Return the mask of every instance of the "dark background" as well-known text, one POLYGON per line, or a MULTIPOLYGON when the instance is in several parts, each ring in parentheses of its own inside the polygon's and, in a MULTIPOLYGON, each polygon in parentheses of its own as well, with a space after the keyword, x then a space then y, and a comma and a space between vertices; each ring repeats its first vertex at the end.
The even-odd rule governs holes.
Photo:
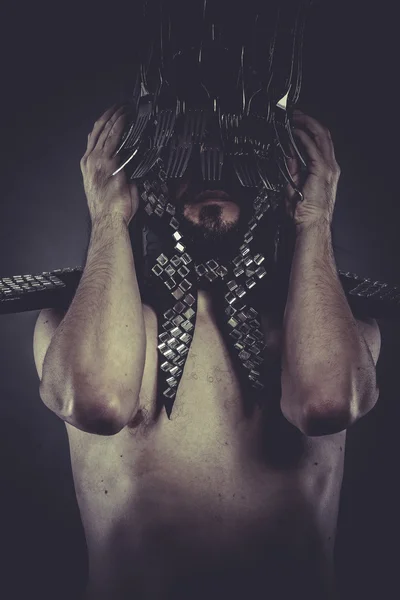
MULTIPOLYGON (((33 273, 82 264, 86 242, 86 205, 79 164, 94 122, 113 102, 121 100, 134 64, 140 38, 135 31, 135 0, 129 4, 89 5, 24 2, 2 8, 1 41, 1 141, 0 276, 33 273)), ((338 268, 376 279, 400 283, 399 191, 397 78, 399 50, 396 3, 348 2, 317 2, 307 28, 301 108, 331 128, 341 173, 333 227, 338 268)), ((32 336, 37 312, 0 317, 2 348, 0 364, 1 431, 0 440, 1 596, 12 600, 37 595, 43 599, 76 599, 85 579, 86 561, 84 537, 75 500, 65 427, 40 401, 32 350, 32 336)), ((346 598, 390 598, 398 596, 399 478, 398 419, 399 321, 380 319, 383 346, 377 372, 381 393, 377 407, 349 431, 337 546, 338 571, 346 598)))

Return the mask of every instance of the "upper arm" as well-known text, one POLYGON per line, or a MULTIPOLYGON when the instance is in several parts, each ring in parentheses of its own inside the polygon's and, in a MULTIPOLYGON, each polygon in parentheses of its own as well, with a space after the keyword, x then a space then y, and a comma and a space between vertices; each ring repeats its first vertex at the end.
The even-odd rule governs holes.
POLYGON ((57 328, 66 314, 66 311, 55 309, 44 309, 39 314, 35 326, 33 344, 33 350, 35 363, 38 374, 40 380, 42 380, 43 365, 44 359, 53 336, 57 328))
POLYGON ((365 340, 374 362, 375 367, 376 365, 380 354, 381 346, 381 336, 379 326, 375 319, 366 317, 361 319, 356 319, 356 321, 359 331, 363 336, 365 340))

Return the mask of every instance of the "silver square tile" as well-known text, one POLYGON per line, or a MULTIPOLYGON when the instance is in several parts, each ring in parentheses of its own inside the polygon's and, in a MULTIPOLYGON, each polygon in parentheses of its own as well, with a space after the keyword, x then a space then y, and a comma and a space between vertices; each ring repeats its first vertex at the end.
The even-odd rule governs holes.
POLYGON ((161 266, 165 266, 168 262, 168 258, 163 254, 161 254, 156 260, 161 266))
POLYGON ((178 271, 179 275, 181 275, 181 277, 186 277, 186 276, 189 272, 189 270, 184 264, 178 271))
POLYGON ((185 296, 184 301, 188 306, 192 306, 195 302, 195 297, 191 294, 189 294, 185 296))
POLYGON ((187 279, 185 279, 180 283, 179 287, 185 292, 189 291, 192 287, 191 281, 190 283, 187 279))
POLYGON ((184 312, 182 311, 187 307, 180 301, 174 305, 173 309, 178 313, 184 312))
POLYGON ((184 319, 181 315, 177 315, 172 321, 176 326, 179 326, 184 320, 184 319))
POLYGON ((173 297, 177 300, 180 300, 184 294, 184 293, 179 287, 173 292, 172 293, 173 297))
POLYGON ((174 267, 178 267, 181 263, 182 259, 176 255, 174 255, 171 259, 170 261, 174 267))
POLYGON ((195 312, 192 308, 189 308, 183 313, 186 318, 186 319, 190 319, 194 316, 195 312))
POLYGON ((184 252, 186 248, 182 243, 178 242, 179 243, 175 244, 174 248, 180 252, 184 252))
POLYGON ((171 277, 176 273, 176 269, 170 264, 168 264, 165 268, 165 270, 170 277, 171 277))

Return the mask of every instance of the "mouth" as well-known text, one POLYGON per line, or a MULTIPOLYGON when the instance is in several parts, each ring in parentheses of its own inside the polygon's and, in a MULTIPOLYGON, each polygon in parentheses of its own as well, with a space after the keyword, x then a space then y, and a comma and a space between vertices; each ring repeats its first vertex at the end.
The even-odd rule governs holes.
POLYGON ((218 200, 234 202, 232 198, 225 192, 220 190, 207 190, 197 195, 192 204, 195 204, 209 200, 218 200))

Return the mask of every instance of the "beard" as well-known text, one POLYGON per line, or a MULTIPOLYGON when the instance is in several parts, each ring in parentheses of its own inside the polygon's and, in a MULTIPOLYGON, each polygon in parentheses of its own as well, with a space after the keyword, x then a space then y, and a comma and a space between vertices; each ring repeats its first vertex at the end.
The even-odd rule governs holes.
POLYGON ((257 194, 256 190, 242 187, 239 182, 232 166, 225 162, 222 174, 222 180, 214 184, 203 180, 199 160, 192 159, 182 182, 170 180, 169 185, 170 197, 175 198, 176 216, 180 223, 180 230, 184 237, 184 243, 193 259, 197 263, 204 262, 213 258, 222 262, 229 261, 237 255, 245 234, 248 229, 248 223, 253 214, 253 202, 257 194), (205 204, 201 206, 196 223, 184 215, 185 206, 190 206, 201 192, 214 187, 225 192, 240 208, 238 218, 234 221, 224 219, 224 206, 218 203, 205 204))
POLYGON ((195 262, 199 263, 214 259, 221 263, 226 263, 235 257, 239 252, 239 248, 243 241, 244 235, 248 228, 248 221, 251 215, 247 215, 241 210, 238 218, 234 221, 225 221, 223 217, 224 208, 219 204, 207 204, 201 207, 199 213, 199 222, 195 223, 184 215, 183 210, 184 207, 179 207, 176 215, 180 222, 180 229, 189 253, 195 262))

